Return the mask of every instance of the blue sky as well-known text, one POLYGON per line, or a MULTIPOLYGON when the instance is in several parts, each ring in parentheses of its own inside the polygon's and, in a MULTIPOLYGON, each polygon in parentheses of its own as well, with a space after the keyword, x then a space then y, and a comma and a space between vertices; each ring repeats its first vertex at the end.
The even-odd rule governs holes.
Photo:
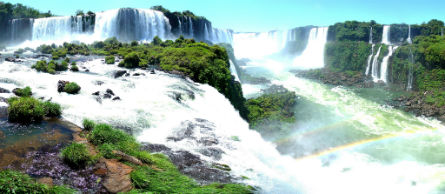
POLYGON ((197 15, 204 16, 210 20, 216 28, 229 28, 238 31, 265 31, 277 29, 288 29, 299 26, 311 25, 324 26, 347 20, 369 21, 373 19, 380 23, 408 23, 412 24, 424 22, 434 18, 435 19, 445 20, 445 0, 333 0, 73 0, 2 0, 6 2, 19 3, 33 7, 45 12, 49 10, 58 15, 70 15, 74 14, 76 10, 80 9, 85 11, 90 10, 94 12, 124 7, 143 8, 149 8, 155 5, 161 5, 172 11, 177 11, 190 10, 197 15))

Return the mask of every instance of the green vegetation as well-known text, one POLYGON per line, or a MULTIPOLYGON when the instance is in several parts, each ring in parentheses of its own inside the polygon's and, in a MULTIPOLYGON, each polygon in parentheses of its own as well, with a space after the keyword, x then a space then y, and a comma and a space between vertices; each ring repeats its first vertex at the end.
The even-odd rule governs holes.
POLYGON ((11 105, 8 108, 8 119, 10 122, 14 122, 26 124, 38 122, 42 120, 44 116, 49 117, 59 117, 62 111, 60 105, 54 103, 48 102, 43 102, 34 98, 30 97, 24 97, 16 98, 18 97, 13 97, 8 99, 8 103, 11 105))
POLYGON ((252 193, 252 188, 247 186, 235 184, 213 184, 205 186, 200 186, 192 179, 180 173, 175 165, 165 156, 161 154, 151 154, 145 151, 141 151, 141 145, 130 135, 122 131, 105 124, 95 124, 91 122, 94 126, 94 128, 88 136, 88 140, 94 145, 98 147, 99 153, 102 156, 106 158, 115 158, 119 159, 118 156, 114 155, 112 151, 116 150, 137 158, 147 165, 138 166, 133 164, 126 163, 135 169, 131 174, 132 181, 136 189, 129 193, 140 193, 144 192, 163 193, 252 193))
POLYGON ((294 92, 285 91, 287 92, 279 93, 265 94, 257 98, 247 100, 246 104, 249 110, 249 115, 250 127, 255 128, 259 125, 277 121, 282 122, 295 122, 294 108, 296 104, 296 96, 294 92))
POLYGON ((115 62, 115 57, 111 55, 106 57, 105 56, 105 60, 106 64, 114 64, 115 62))
POLYGON ((61 153, 62 157, 66 163, 73 167, 78 168, 82 168, 86 166, 88 164, 92 162, 92 157, 89 153, 85 144, 75 143, 71 143, 71 144, 63 149, 61 153))
POLYGON ((63 61, 60 63, 57 62, 53 60, 49 61, 51 62, 47 62, 44 60, 40 60, 42 61, 38 61, 36 64, 32 65, 32 68, 37 70, 39 72, 44 72, 52 74, 55 74, 57 70, 58 71, 64 71, 68 70, 68 62, 64 61, 63 61))
POLYGON ((64 92, 71 94, 78 94, 81 89, 81 88, 77 83, 73 82, 71 82, 67 83, 64 87, 64 92))
POLYGON ((365 42, 357 41, 338 41, 334 42, 328 42, 325 47, 325 58, 326 66, 330 68, 330 70, 335 71, 360 71, 364 72, 366 68, 368 56, 371 54, 371 45, 365 42))
POLYGON ((95 124, 92 120, 86 119, 84 119, 82 123, 83 123, 84 130, 90 131, 94 129, 95 125, 95 124))
POLYGON ((28 87, 22 88, 18 88, 13 91, 15 95, 19 96, 20 97, 28 97, 32 96, 32 92, 31 88, 27 86, 28 87))
POLYGON ((382 25, 378 24, 374 21, 367 22, 349 21, 337 23, 329 27, 328 32, 328 40, 333 41, 358 41, 369 42, 370 28, 372 27, 373 42, 381 42, 381 36, 383 29, 382 25))
POLYGON ((46 185, 38 183, 33 179, 27 175, 22 173, 10 170, 4 170, 0 172, 0 193, 9 194, 33 193, 36 194, 54 194, 58 193, 69 194, 73 194, 77 192, 72 189, 63 186, 59 186, 49 187, 46 185))

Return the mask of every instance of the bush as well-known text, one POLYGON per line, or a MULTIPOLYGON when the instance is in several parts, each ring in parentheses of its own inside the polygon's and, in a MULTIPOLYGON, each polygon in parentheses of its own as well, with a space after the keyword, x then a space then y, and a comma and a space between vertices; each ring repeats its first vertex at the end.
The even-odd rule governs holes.
POLYGON ((114 129, 110 126, 106 124, 96 124, 94 128, 90 135, 90 141, 95 145, 99 145, 107 143, 112 144, 118 144, 119 142, 134 141, 134 138, 130 136, 124 132, 120 130, 114 129))
POLYGON ((45 101, 47 102, 43 102, 43 105, 42 103, 45 112, 45 116, 50 117, 57 117, 61 116, 62 113, 60 105, 56 103, 51 103, 53 102, 45 101))
POLYGON ((54 70, 59 71, 64 71, 68 70, 68 62, 64 61, 63 60, 61 64, 56 63, 58 62, 54 62, 56 65, 56 69, 54 70))
POLYGON ((137 53, 136 52, 132 52, 128 54, 127 54, 124 59, 123 66, 127 68, 135 68, 139 66, 140 60, 140 59, 137 53))
POLYGON ((75 65, 71 65, 71 69, 70 70, 74 72, 78 72, 79 70, 78 66, 74 64, 75 65))
POLYGON ((18 96, 21 97, 28 97, 32 96, 32 92, 31 88, 27 86, 28 87, 22 88, 18 88, 13 90, 13 93, 18 96))
POLYGON ((5 171, 0 171, 0 193, 45 193, 49 192, 47 186, 40 184, 37 183, 27 175, 15 171, 9 170, 3 170, 5 171))
POLYGON ((84 130, 90 131, 94 129, 95 128, 95 124, 92 120, 86 119, 85 120, 84 118, 83 123, 84 130))
POLYGON ((106 158, 108 159, 115 158, 115 155, 113 154, 113 150, 117 150, 115 146, 111 144, 106 143, 104 144, 103 144, 99 146, 98 145, 98 149, 101 155, 106 158))
POLYGON ((81 168, 85 167, 88 163, 92 161, 92 158, 89 153, 85 144, 73 143, 67 147, 62 150, 62 157, 67 164, 75 168, 81 168))
POLYGON ((45 110, 42 104, 39 100, 29 97, 23 97, 19 98, 16 98, 9 101, 10 102, 10 106, 8 108, 8 120, 12 122, 23 123, 28 124, 26 123, 31 123, 38 122, 42 120, 44 115, 45 115, 45 110))
POLYGON ((115 57, 111 55, 109 57, 108 55, 105 59, 106 64, 114 64, 115 62, 115 57))
POLYGON ((70 82, 66 84, 64 88, 64 92, 71 94, 77 94, 81 89, 81 88, 77 83, 73 82, 70 82))

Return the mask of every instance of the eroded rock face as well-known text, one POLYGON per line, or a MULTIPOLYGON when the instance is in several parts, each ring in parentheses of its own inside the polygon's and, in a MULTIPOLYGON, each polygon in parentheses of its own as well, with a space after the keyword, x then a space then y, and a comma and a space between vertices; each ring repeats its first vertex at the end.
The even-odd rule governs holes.
POLYGON ((59 93, 64 91, 65 85, 69 83, 68 81, 59 80, 57 86, 57 90, 59 93))
POLYGON ((127 71, 123 70, 119 70, 114 74, 114 78, 118 78, 121 77, 127 73, 127 71))
POLYGON ((130 173, 134 170, 129 166, 124 164, 115 159, 103 159, 102 157, 96 165, 95 170, 95 174, 104 176, 103 185, 108 192, 113 193, 126 192, 130 191, 133 187, 131 182, 130 173))

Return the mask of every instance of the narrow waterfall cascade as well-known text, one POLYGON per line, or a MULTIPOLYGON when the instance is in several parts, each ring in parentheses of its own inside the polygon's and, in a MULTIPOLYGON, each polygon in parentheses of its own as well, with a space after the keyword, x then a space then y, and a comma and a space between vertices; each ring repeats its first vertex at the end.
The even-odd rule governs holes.
POLYGON ((204 27, 204 39, 206 40, 210 40, 211 39, 209 33, 209 28, 208 30, 207 25, 205 22, 204 27))
POLYGON ((386 83, 387 83, 388 77, 388 66, 389 58, 393 55, 394 51, 398 48, 398 46, 394 46, 390 45, 389 47, 388 45, 388 54, 382 59, 380 75, 380 80, 381 80, 386 83))
POLYGON ((370 74, 372 70, 371 71, 373 61, 374 51, 375 46, 376 45, 372 44, 371 53, 368 57, 367 62, 367 66, 366 70, 365 75, 369 75, 370 74))
POLYGON ((373 60, 374 50, 375 44, 373 44, 372 27, 371 25, 370 29, 369 42, 369 44, 372 44, 371 53, 368 57, 367 61, 367 65, 365 75, 369 75, 370 71, 371 73, 372 58, 373 60))
POLYGON ((237 81, 241 83, 240 79, 239 78, 238 73, 234 64, 232 60, 228 61, 230 62, 230 70, 235 79, 235 81, 237 81))
POLYGON ((317 27, 311 29, 308 41, 306 48, 301 55, 296 57, 293 62, 293 66, 298 69, 309 69, 320 68, 324 67, 324 47, 327 41, 328 27, 317 27))
POLYGON ((412 44, 411 33, 411 25, 408 25, 408 35, 407 42, 410 44, 412 44))
MULTIPOLYGON (((407 82, 407 91, 411 91, 413 86, 414 75, 414 58, 411 46, 409 48, 410 53, 409 57, 409 61, 411 63, 407 65, 409 65, 408 77, 407 82)), ((411 34, 411 25, 409 25, 409 31, 407 41, 410 45, 412 45, 411 34)))
POLYGON ((79 62, 77 66, 89 68, 90 72, 86 73, 63 72, 56 75, 44 73, 39 73, 30 68, 30 64, 5 62, 0 67, 0 87, 10 89, 26 86, 33 88, 33 92, 36 97, 43 97, 59 104, 63 107, 63 118, 80 126, 83 118, 89 118, 99 122, 104 122, 126 129, 130 129, 139 141, 165 145, 174 150, 186 150, 210 162, 216 162, 229 165, 232 174, 238 177, 247 176, 249 180, 240 181, 257 186, 261 186, 262 192, 271 192, 290 193, 298 191, 297 171, 294 159, 288 156, 281 156, 272 143, 263 140, 257 132, 249 129, 248 124, 244 121, 226 98, 215 89, 208 85, 198 84, 186 79, 160 72, 151 75, 148 70, 131 70, 131 74, 138 72, 147 76, 131 76, 123 78, 115 79, 113 73, 123 69, 116 66, 105 65, 99 58, 88 62, 79 62), (80 94, 72 95, 57 92, 57 84, 58 80, 67 80, 77 82, 82 88, 80 94), (122 100, 116 101, 104 99, 99 101, 91 94, 97 91, 104 92, 109 88, 122 100), (220 150, 221 158, 204 155, 208 149, 220 150), (205 144, 209 139, 217 141, 211 145, 205 144), (181 95, 181 101, 176 100, 175 95, 181 95), (183 136, 185 132, 191 136, 183 136))
POLYGON ((192 17, 188 17, 189 23, 188 21, 189 25, 189 33, 190 37, 194 37, 193 22, 191 18, 192 17))
POLYGON ((373 76, 375 82, 380 81, 384 81, 382 82, 387 83, 388 76, 387 74, 388 68, 388 64, 389 60, 393 53, 398 47, 397 46, 393 46, 390 41, 390 25, 384 25, 383 30, 382 39, 382 43, 388 45, 388 54, 382 59, 382 63, 380 65, 380 72, 379 76, 373 76))
POLYGON ((374 82, 377 82, 379 78, 379 74, 378 69, 379 71, 379 66, 378 59, 380 55, 380 53, 382 46, 380 46, 377 51, 377 52, 372 61, 373 61, 372 64, 372 77, 374 82))
POLYGON ((178 29, 179 27, 179 34, 183 34, 183 32, 182 28, 183 28, 181 20, 179 17, 179 15, 177 18, 179 25, 178 29))
POLYGON ((392 26, 388 25, 384 25, 383 27, 382 40, 382 44, 390 45, 391 44, 390 39, 390 27, 392 26))

